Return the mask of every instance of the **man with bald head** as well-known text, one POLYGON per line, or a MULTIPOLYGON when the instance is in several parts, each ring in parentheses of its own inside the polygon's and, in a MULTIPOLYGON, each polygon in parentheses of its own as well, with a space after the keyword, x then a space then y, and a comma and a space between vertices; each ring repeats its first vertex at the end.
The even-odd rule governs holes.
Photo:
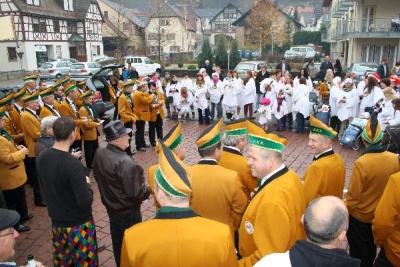
POLYGON ((291 266, 295 267, 298 266, 305 267, 318 266, 352 267, 360 266, 360 260, 351 258, 345 249, 341 249, 342 243, 345 239, 348 226, 348 212, 346 207, 342 200, 333 196, 324 196, 326 197, 317 198, 310 202, 302 218, 307 237, 307 241, 300 240, 296 241, 295 245, 288 251, 284 253, 277 253, 271 254, 265 257, 258 262, 254 267, 272 266, 287 267, 291 266))

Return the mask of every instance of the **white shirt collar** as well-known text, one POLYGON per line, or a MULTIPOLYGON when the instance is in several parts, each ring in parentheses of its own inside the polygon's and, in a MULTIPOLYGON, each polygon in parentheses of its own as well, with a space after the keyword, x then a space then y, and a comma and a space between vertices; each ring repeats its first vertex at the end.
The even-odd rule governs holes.
POLYGON ((215 159, 209 158, 201 158, 200 161, 215 161, 213 162, 218 163, 215 159))
POLYGON ((327 152, 332 150, 332 148, 330 148, 326 150, 319 154, 315 155, 314 154, 314 158, 318 158, 319 157, 323 154, 327 152))
POLYGON ((263 178, 261 180, 261 186, 273 175, 286 167, 285 166, 283 163, 281 166, 274 171, 267 175, 263 178))
POLYGON ((225 147, 235 150, 239 152, 241 152, 237 147, 231 146, 225 146, 225 147))

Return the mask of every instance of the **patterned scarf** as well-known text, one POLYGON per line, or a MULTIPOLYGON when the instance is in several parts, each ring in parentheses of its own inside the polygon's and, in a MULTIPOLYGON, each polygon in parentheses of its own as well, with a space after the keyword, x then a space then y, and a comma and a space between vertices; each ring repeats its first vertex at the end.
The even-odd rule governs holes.
POLYGON ((0 128, 0 135, 7 139, 8 141, 12 142, 13 145, 18 149, 11 136, 7 131, 2 128, 0 128))
POLYGON ((131 95, 131 93, 127 92, 124 91, 124 95, 125 95, 131 108, 132 111, 134 107, 133 108, 133 103, 131 95))
POLYGON ((91 105, 87 105, 86 103, 83 103, 83 107, 85 107, 86 111, 87 109, 88 114, 93 114, 93 121, 97 121, 99 117, 97 113, 92 107, 91 105))

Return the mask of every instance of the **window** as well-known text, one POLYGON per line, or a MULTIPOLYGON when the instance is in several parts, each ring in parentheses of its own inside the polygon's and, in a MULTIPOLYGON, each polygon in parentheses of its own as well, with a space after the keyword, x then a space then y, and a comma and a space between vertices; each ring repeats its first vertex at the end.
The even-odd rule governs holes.
POLYGON ((97 55, 100 55, 101 53, 101 47, 99 44, 97 47, 97 55))
POLYGON ((170 52, 180 52, 180 46, 170 46, 170 52))
POLYGON ((134 63, 142 63, 142 59, 140 58, 134 58, 134 63))
POLYGON ((159 34, 157 33, 149 33, 148 35, 148 39, 151 40, 155 40, 159 39, 159 34))
POLYGON ((39 22, 39 32, 45 33, 46 31, 47 33, 46 23, 45 19, 40 19, 39 22))
POLYGON ((32 5, 39 6, 40 4, 39 0, 26 0, 26 4, 28 5, 32 5))
POLYGON ((32 28, 33 32, 39 32, 39 20, 36 18, 32 18, 32 28))
POLYGON ((108 11, 104 11, 104 18, 107 19, 108 19, 108 11))
POLYGON ((67 22, 67 27, 68 33, 77 33, 77 26, 75 22, 67 22))
POLYGON ((167 19, 160 19, 160 24, 161 26, 165 26, 170 25, 170 21, 167 19))
POLYGON ((81 45, 80 45, 78 47, 78 56, 82 56, 86 55, 86 51, 85 46, 81 45))
POLYGON ((150 53, 153 54, 157 54, 159 49, 159 47, 157 46, 150 46, 150 53))
POLYGON ((61 58, 62 58, 62 52, 61 47, 62 46, 58 45, 56 47, 56 55, 58 59, 61 58))
POLYGON ((59 20, 53 20, 53 29, 54 33, 59 33, 60 31, 60 25, 59 20))
POLYGON ((236 10, 231 8, 227 8, 229 9, 225 9, 224 12, 223 17, 226 18, 236 18, 236 10))
POLYGON ((144 58, 144 63, 147 64, 153 64, 153 62, 148 58, 144 58))
POLYGON ((171 34, 167 34, 166 38, 167 36, 167 40, 175 40, 175 34, 173 33, 171 34))
POLYGON ((8 59, 8 61, 17 61, 17 57, 16 48, 14 47, 7 47, 8 59))

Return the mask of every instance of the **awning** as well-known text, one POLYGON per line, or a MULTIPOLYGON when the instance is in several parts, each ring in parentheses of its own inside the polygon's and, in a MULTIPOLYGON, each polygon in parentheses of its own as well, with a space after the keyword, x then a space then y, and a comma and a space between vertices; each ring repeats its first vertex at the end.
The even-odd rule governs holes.
POLYGON ((35 52, 47 52, 47 49, 45 45, 36 45, 35 48, 35 52))
POLYGON ((83 37, 76 33, 72 33, 68 40, 68 42, 83 42, 86 40, 83 37))

